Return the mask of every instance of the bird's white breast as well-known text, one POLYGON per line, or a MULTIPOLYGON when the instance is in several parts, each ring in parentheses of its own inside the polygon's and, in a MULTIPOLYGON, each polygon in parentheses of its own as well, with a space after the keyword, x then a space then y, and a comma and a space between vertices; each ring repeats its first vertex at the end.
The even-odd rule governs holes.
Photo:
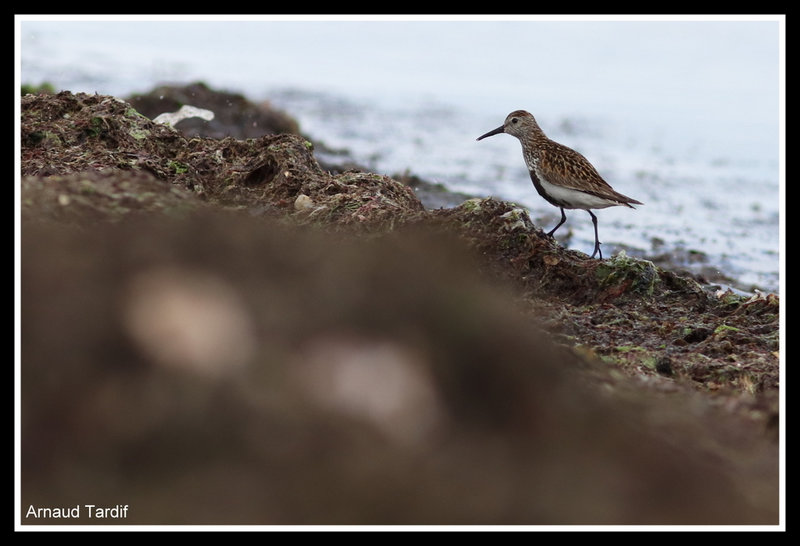
POLYGON ((596 196, 582 191, 553 184, 549 182, 539 174, 542 187, 545 192, 555 200, 561 203, 564 208, 583 209, 595 209, 604 208, 621 204, 616 201, 596 196))

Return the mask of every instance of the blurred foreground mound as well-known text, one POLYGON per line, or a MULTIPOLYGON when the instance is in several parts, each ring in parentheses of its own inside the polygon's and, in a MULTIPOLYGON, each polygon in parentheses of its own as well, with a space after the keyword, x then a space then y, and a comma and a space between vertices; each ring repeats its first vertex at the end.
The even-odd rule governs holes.
POLYGON ((94 233, 26 227, 23 239, 23 506, 72 506, 79 503, 131 506, 126 523, 171 524, 554 524, 631 523, 736 524, 776 522, 776 468, 766 463, 776 446, 762 441, 742 450, 738 440, 698 398, 606 397, 579 377, 580 363, 571 353, 550 344, 513 306, 507 294, 490 288, 473 274, 476 264, 452 241, 418 234, 390 235, 369 241, 291 230, 265 220, 201 215, 181 221, 133 222, 94 233))

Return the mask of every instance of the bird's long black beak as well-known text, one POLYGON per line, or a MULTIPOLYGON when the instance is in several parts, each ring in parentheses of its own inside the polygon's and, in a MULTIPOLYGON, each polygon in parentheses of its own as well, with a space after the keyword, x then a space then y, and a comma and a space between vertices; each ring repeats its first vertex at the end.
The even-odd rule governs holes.
POLYGON ((478 141, 484 138, 498 134, 504 132, 504 126, 501 126, 477 138, 478 141))

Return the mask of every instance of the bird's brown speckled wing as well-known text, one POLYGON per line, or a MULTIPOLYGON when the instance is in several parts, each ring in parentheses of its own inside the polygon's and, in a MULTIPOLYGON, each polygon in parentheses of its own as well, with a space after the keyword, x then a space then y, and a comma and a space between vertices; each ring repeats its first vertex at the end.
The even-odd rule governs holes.
POLYGON ((617 201, 623 204, 643 204, 638 201, 615 191, 602 177, 591 163, 580 153, 568 147, 553 141, 549 141, 547 146, 541 146, 539 153, 539 166, 548 181, 561 186, 586 192, 604 198, 617 201))

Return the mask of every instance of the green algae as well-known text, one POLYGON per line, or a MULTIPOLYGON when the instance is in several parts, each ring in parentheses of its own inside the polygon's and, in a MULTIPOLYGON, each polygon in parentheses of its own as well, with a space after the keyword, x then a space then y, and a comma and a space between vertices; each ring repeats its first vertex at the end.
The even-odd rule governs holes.
POLYGON ((621 251, 616 255, 600 263, 594 270, 596 279, 602 287, 622 286, 628 291, 645 296, 652 296, 656 284, 659 280, 659 274, 658 269, 651 261, 629 257, 625 252, 621 251))

